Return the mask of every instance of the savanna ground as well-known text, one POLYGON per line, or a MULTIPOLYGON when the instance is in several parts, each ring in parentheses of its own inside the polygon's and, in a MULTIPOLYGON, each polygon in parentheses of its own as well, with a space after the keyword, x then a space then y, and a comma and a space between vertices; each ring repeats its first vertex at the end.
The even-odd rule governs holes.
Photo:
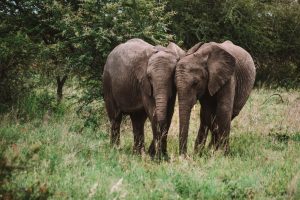
MULTIPOLYGON (((112 149, 109 144, 109 124, 104 116, 102 126, 94 130, 90 128, 80 128, 83 122, 76 114, 74 106, 66 106, 63 115, 55 116, 48 113, 39 119, 28 121, 19 118, 13 111, 0 118, 0 162, 1 172, 0 199, 109 199, 300 199, 300 94, 298 90, 268 89, 255 89, 240 115, 233 121, 230 139, 230 152, 226 157, 219 152, 212 152, 206 148, 201 156, 193 154, 193 145, 199 125, 199 105, 195 106, 192 113, 188 147, 188 158, 178 157, 178 113, 176 108, 168 140, 169 161, 158 162, 151 160, 148 155, 138 156, 132 154, 132 148, 133 138, 129 119, 125 118, 121 131, 121 145, 119 149, 112 149)), ((146 130, 146 146, 148 147, 152 136, 148 122, 146 130)))

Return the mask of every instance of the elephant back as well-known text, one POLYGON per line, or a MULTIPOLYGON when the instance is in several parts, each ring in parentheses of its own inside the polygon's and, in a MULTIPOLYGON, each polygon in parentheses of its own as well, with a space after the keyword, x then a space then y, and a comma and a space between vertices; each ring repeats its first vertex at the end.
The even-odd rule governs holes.
POLYGON ((129 71, 132 71, 127 68, 131 68, 137 65, 140 60, 145 60, 143 52, 148 48, 153 48, 153 46, 147 43, 140 39, 132 39, 124 43, 123 43, 114 48, 112 51, 108 56, 106 63, 104 67, 104 71, 108 71, 113 77, 114 75, 112 74, 116 73, 116 75, 125 74, 129 71))

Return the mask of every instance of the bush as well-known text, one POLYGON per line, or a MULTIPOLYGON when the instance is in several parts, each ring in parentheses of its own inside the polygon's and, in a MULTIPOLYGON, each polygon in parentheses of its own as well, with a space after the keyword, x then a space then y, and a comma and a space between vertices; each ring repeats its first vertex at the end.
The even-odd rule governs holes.
POLYGON ((44 91, 39 93, 37 92, 33 92, 30 94, 28 94, 22 98, 18 101, 16 106, 17 116, 19 119, 27 121, 30 120, 35 119, 39 119, 48 120, 44 117, 52 116, 56 117, 60 117, 64 115, 66 108, 67 110, 67 105, 63 103, 59 104, 57 104, 56 99, 55 97, 51 95, 48 91, 44 91))

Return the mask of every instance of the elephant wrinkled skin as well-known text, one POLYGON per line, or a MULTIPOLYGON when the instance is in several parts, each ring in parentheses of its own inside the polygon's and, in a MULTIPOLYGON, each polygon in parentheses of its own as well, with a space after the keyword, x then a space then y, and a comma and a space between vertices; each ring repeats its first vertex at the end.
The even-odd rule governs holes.
POLYGON ((175 79, 178 94, 180 122, 179 137, 179 150, 180 154, 186 154, 187 148, 187 140, 191 110, 195 103, 199 100, 201 105, 200 120, 200 126, 195 143, 195 152, 201 151, 205 145, 209 129, 213 135, 209 146, 218 149, 228 150, 230 128, 231 120, 237 116, 245 104, 249 96, 254 84, 256 72, 255 66, 252 58, 249 53, 240 47, 227 40, 223 43, 198 43, 188 51, 186 56, 179 61, 176 68, 175 79))
POLYGON ((132 39, 124 43, 119 45, 109 54, 104 68, 103 79, 103 85, 104 97, 106 108, 111 125, 111 145, 119 145, 120 141, 120 124, 122 119, 122 115, 126 114, 130 115, 133 127, 134 141, 134 151, 138 153, 142 152, 144 148, 144 123, 148 116, 152 125, 153 139, 148 152, 153 156, 157 154, 159 157, 163 154, 167 154, 167 135, 173 113, 176 94, 176 88, 174 82, 175 67, 179 59, 185 55, 185 52, 174 43, 170 43, 167 47, 159 46, 153 46, 140 39, 132 39))

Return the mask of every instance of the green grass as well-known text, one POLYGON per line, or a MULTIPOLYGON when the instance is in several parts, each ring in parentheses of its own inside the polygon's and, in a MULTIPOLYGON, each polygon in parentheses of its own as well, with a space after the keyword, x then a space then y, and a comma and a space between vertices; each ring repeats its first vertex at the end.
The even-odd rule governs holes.
MULTIPOLYGON (((78 131, 83 123, 72 110, 66 111, 65 117, 45 119, 34 119, 29 122, 23 122, 8 115, 1 117, 0 126, 0 179, 0 199, 94 199, 300 199, 300 98, 299 91, 268 90, 260 89, 253 92, 244 109, 232 124, 232 131, 230 137, 230 150, 229 155, 225 156, 220 152, 212 152, 208 149, 200 156, 193 154, 193 145, 199 124, 199 104, 194 108, 192 115, 188 147, 188 158, 178 157, 178 113, 176 109, 168 141, 168 149, 170 156, 170 160, 159 163, 150 159, 148 155, 138 156, 132 154, 133 137, 131 131, 130 121, 126 118, 122 125, 121 136, 121 145, 119 149, 112 149, 109 144, 108 125, 104 118, 101 127, 95 130, 88 128, 78 131), (274 93, 280 93, 283 100, 277 95, 270 97, 274 93)), ((146 143, 148 147, 152 136, 148 122, 146 130, 146 143)))

